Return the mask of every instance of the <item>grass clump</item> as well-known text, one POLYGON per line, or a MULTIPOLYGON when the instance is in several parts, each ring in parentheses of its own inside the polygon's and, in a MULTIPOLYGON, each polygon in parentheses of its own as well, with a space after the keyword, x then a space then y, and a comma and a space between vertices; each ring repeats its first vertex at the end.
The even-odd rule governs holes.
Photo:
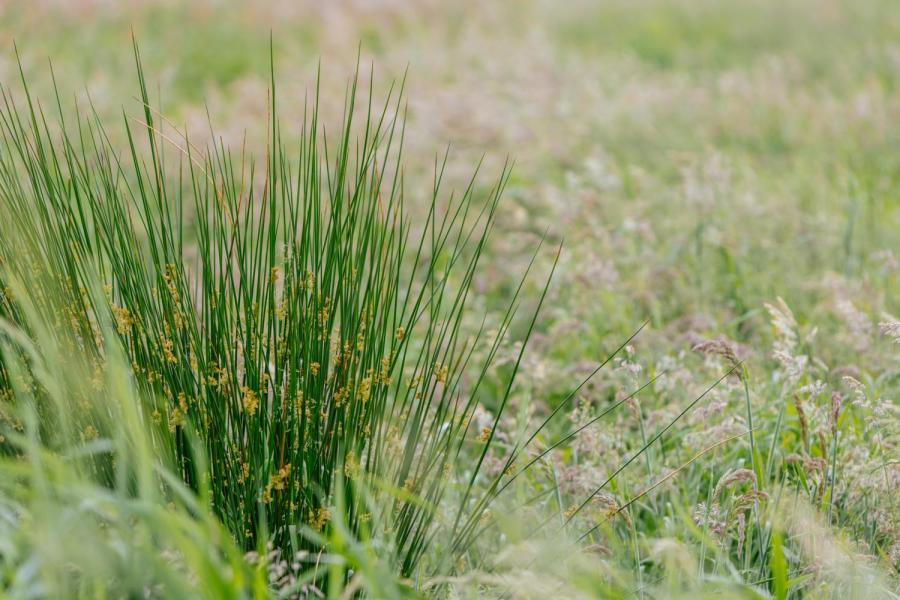
MULTIPOLYGON (((309 100, 296 148, 287 148, 277 116, 273 68, 266 156, 258 160, 214 144, 203 150, 167 132, 165 120, 152 108, 136 47, 143 115, 123 122, 127 148, 121 153, 98 118, 79 111, 69 123, 57 94, 58 120, 52 125, 23 80, 24 104, 4 89, 1 114, 0 209, 7 224, 0 236, 4 286, 0 316, 29 335, 34 323, 48 324, 61 355, 78 355, 96 379, 99 393, 110 356, 108 336, 121 345, 139 401, 137 418, 146 430, 148 448, 209 506, 245 552, 269 545, 288 555, 320 553, 326 543, 338 505, 345 535, 373 543, 401 576, 411 576, 440 529, 447 535, 448 563, 465 551, 469 535, 487 504, 479 499, 482 466, 519 364, 504 372, 494 422, 474 433, 472 419, 481 386, 514 320, 519 291, 495 331, 464 332, 460 325, 508 171, 482 196, 473 180, 463 194, 442 199, 440 166, 421 218, 412 219, 403 202, 401 93, 377 111, 369 101, 357 126, 357 84, 348 85, 343 123, 338 137, 325 136, 316 98, 309 100), (434 512, 453 481, 462 480, 456 514, 441 525, 434 512)), ((72 400, 63 410, 40 382, 33 382, 36 435, 51 449, 62 450, 118 435, 100 405, 72 400)), ((104 454, 92 463, 96 484, 113 486, 119 476, 116 460, 104 454)), ((7 405, 19 404, 8 360, 0 374, 7 405)), ((21 452, 8 440, 3 452, 11 457, 21 452)))

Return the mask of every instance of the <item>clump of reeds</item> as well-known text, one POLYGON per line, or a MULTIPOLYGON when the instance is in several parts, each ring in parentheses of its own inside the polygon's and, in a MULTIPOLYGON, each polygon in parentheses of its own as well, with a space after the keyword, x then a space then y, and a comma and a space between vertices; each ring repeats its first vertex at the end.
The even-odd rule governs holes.
MULTIPOLYGON (((474 448, 469 430, 483 382, 514 318, 515 297, 491 337, 483 329, 466 337, 460 326, 507 172, 484 194, 473 181, 461 195, 444 197, 440 189, 442 167, 437 169, 434 186, 412 220, 403 195, 401 93, 375 111, 370 100, 357 124, 357 84, 349 85, 342 128, 336 138, 324 133, 317 96, 308 102, 297 147, 286 146, 278 119, 273 68, 266 155, 255 159, 212 141, 201 150, 190 140, 165 131, 166 122, 152 106, 138 58, 142 116, 124 119, 125 149, 118 148, 97 116, 80 110, 69 121, 57 94, 54 121, 30 94, 23 77, 23 101, 2 89, 0 175, 2 284, 0 316, 28 331, 32 322, 50 323, 56 342, 84 359, 100 380, 110 354, 100 326, 107 318, 129 364, 154 452, 167 460, 191 489, 204 492, 215 513, 246 551, 268 540, 287 554, 319 550, 340 497, 343 522, 354 537, 381 539, 399 574, 411 574, 436 532, 435 510, 463 457, 468 459, 448 547, 462 552, 486 503, 471 499, 519 363, 494 402, 494 419, 474 448)), ((58 450, 114 435, 96 407, 71 394, 63 412, 38 408, 40 437, 58 450)), ((93 468, 98 483, 114 483, 115 461, 97 459, 93 468)), ((12 374, 0 367, 0 389, 12 390, 12 374)), ((48 404, 52 396, 35 384, 36 405, 48 404)))

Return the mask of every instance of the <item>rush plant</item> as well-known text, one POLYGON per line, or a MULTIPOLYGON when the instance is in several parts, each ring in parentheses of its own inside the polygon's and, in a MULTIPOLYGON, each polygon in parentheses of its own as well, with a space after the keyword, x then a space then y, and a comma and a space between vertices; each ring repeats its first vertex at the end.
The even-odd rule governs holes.
MULTIPOLYGON (((482 192, 474 179, 460 196, 441 193, 442 166, 438 165, 430 194, 409 211, 405 201, 402 162, 402 88, 377 111, 370 101, 360 110, 356 81, 348 86, 342 127, 336 138, 324 134, 317 94, 307 105, 297 145, 286 145, 277 116, 273 67, 265 157, 236 154, 214 138, 203 150, 176 132, 152 106, 135 46, 142 112, 139 118, 125 117, 121 148, 95 113, 77 109, 69 118, 57 93, 53 120, 25 84, 18 95, 3 88, 0 115, 0 208, 4 221, 0 242, 4 282, 0 315, 27 331, 34 320, 51 324, 58 343, 84 358, 100 378, 109 355, 100 326, 108 318, 128 360, 153 448, 211 508, 245 551, 268 541, 289 552, 319 552, 339 504, 342 526, 358 539, 370 539, 391 557, 398 574, 412 575, 424 551, 444 524, 454 556, 463 553, 485 505, 475 487, 498 488, 481 469, 506 405, 521 356, 492 388, 495 417, 485 431, 474 431, 472 417, 487 379, 497 380, 492 364, 513 325, 521 284, 498 324, 465 334, 462 326, 470 292, 509 172, 505 169, 493 187, 482 192), (435 512, 453 481, 459 481, 457 513, 440 522, 435 512)), ((74 402, 61 420, 49 394, 34 386, 41 440, 52 449, 115 435, 108 420, 74 402)), ((115 484, 115 461, 97 458, 92 469, 99 483, 115 484)), ((0 369, 0 389, 12 389, 11 373, 0 369)), ((534 326, 536 311, 519 336, 524 345, 534 326)), ((7 392, 7 403, 22 395, 7 392)))

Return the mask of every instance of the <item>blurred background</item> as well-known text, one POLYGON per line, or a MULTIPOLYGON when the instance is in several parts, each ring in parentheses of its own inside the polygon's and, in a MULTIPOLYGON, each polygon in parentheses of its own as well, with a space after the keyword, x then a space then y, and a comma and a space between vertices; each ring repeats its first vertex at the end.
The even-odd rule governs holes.
MULTIPOLYGON (((566 235, 568 259, 579 265, 575 285, 590 288, 591 301, 575 296, 580 309, 634 322, 643 313, 669 319, 690 312, 704 313, 723 325, 778 293, 790 303, 809 303, 827 271, 851 278, 897 268, 898 129, 892 126, 900 110, 900 5, 889 0, 665 0, 454 2, 392 0, 301 2, 35 0, 0 4, 0 81, 13 86, 18 75, 12 43, 17 43, 25 73, 33 88, 49 93, 51 60, 61 93, 92 102, 101 115, 114 120, 139 107, 131 39, 133 31, 161 111, 196 142, 209 136, 210 124, 229 146, 265 142, 270 32, 274 39, 280 116, 287 131, 301 120, 305 95, 315 90, 317 64, 322 63, 322 96, 338 115, 359 55, 363 88, 373 70, 377 103, 406 72, 408 176, 432 177, 434 159, 451 142, 451 188, 466 180, 482 155, 488 181, 508 157, 516 161, 504 224, 527 237, 549 228, 554 236, 566 235)), ((534 242, 502 235, 514 254, 534 242)))

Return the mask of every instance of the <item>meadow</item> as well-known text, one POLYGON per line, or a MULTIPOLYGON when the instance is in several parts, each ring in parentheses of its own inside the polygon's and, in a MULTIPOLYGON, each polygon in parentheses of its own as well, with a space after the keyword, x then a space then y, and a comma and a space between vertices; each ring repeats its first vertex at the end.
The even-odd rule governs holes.
POLYGON ((900 5, 890 0, 668 0, 284 2, 42 0, 0 5, 0 591, 9 598, 894 598, 900 595, 900 153, 900 5))

